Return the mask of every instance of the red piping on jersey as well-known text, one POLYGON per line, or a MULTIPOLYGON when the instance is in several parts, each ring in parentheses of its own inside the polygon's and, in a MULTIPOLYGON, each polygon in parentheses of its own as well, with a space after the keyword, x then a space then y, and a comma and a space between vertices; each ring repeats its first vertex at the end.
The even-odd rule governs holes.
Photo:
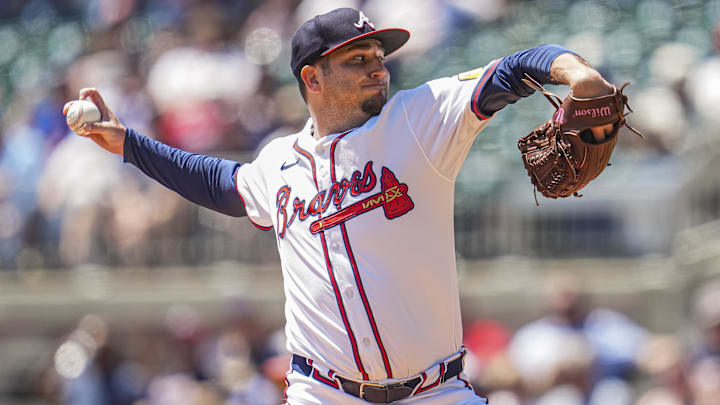
POLYGON ((343 302, 339 290, 330 261, 325 238, 324 231, 320 231, 322 245, 329 275, 336 299, 344 324, 350 340, 353 352, 357 366, 362 375, 364 380, 369 380, 368 376, 364 368, 360 358, 356 340, 346 315, 343 302))
POLYGON ((329 379, 321 375, 317 369, 313 365, 313 359, 307 359, 307 364, 312 367, 312 377, 320 381, 337 389, 339 389, 339 383, 333 379, 334 371, 329 369, 328 373, 329 379))
MULTIPOLYGON (((360 357, 355 337, 346 314, 342 298, 339 291, 334 273, 330 260, 324 233, 324 231, 320 232, 322 246, 329 276, 333 289, 341 316, 349 338, 356 364, 364 380, 369 380, 368 376, 365 370, 360 357)), ((319 191, 317 179, 315 171, 316 167, 313 156, 308 152, 299 147, 297 140, 293 146, 295 150, 309 160, 313 171, 313 177, 316 188, 319 191)), ((321 214, 317 215, 321 218, 321 214)))
POLYGON ((381 354, 388 378, 393 378, 388 356, 377 327, 376 322, 367 298, 353 253, 349 243, 345 223, 340 224, 343 238, 353 271, 357 286, 372 330, 377 344, 381 354))
POLYGON ((322 382, 334 388, 339 389, 339 385, 337 381, 333 380, 330 379, 321 375, 316 368, 313 367, 313 377, 317 380, 322 382))
MULTIPOLYGON (((237 177, 239 171, 239 167, 235 172, 233 176, 234 183, 236 192, 237 192, 239 197, 240 197, 241 201, 246 212, 247 213, 246 203, 245 202, 238 188, 237 177)), ((273 228, 272 226, 266 227, 257 224, 247 215, 248 220, 257 228, 264 231, 267 231, 273 228)))
POLYGON ((465 379, 460 376, 460 374, 458 374, 457 377, 457 379, 463 382, 464 382, 466 388, 473 390, 469 382, 465 379))
POLYGON ((480 118, 484 120, 489 118, 480 113, 478 106, 479 102, 478 98, 480 91, 483 87, 485 83, 488 79, 493 73, 496 67, 503 58, 496 60, 488 70, 488 71, 484 73, 484 76, 480 82, 477 86, 474 92, 471 103, 473 112, 480 118))
POLYGON ((427 377, 426 373, 422 371, 421 376, 421 381, 415 389, 412 394, 413 395, 417 394, 419 389, 425 384, 427 377))
POLYGON ((299 153, 309 160, 310 163, 312 168, 313 175, 313 179, 316 186, 316 189, 318 189, 318 184, 316 176, 316 167, 313 156, 308 152, 299 147, 297 139, 292 147, 299 153))
POLYGON ((293 371, 292 367, 285 375, 284 379, 286 385, 283 391, 283 397, 286 401, 287 399, 287 392, 289 388, 290 382, 289 384, 288 375, 293 371))
MULTIPOLYGON (((380 335, 373 313, 368 300, 352 250, 347 233, 345 223, 341 223, 340 225, 344 243, 346 248, 361 299, 365 308, 366 314, 382 357, 384 366, 387 374, 387 378, 393 378, 388 356, 380 335)), ((334 154, 337 143, 343 137, 349 133, 349 131, 335 138, 331 146, 330 153, 331 180, 334 184, 336 181, 334 154)))
POLYGON ((445 364, 441 362, 440 367, 440 372, 438 377, 436 381, 428 386, 419 388, 415 393, 415 395, 428 390, 435 387, 436 386, 440 383, 443 376, 445 372, 445 364))

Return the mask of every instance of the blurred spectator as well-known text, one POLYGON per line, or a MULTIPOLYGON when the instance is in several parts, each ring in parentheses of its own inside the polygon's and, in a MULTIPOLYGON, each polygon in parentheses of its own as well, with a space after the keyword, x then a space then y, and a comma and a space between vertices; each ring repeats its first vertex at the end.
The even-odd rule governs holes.
POLYGON ((54 370, 57 374, 60 394, 66 404, 71 405, 91 405, 103 403, 112 403, 110 388, 107 384, 108 350, 106 346, 109 332, 108 327, 103 319, 94 315, 87 315, 78 322, 78 326, 58 348, 54 357, 54 370))
POLYGON ((636 405, 648 405, 652 404, 665 405, 678 405, 692 403, 692 398, 688 378, 687 354, 678 340, 671 336, 654 336, 648 340, 638 353, 637 360, 640 370, 646 375, 650 377, 650 387, 638 397, 636 405))
POLYGON ((220 405, 224 403, 221 396, 215 388, 196 380, 189 375, 178 373, 179 374, 161 375, 153 378, 148 389, 148 394, 147 398, 136 402, 135 405, 220 405))
POLYGON ((36 206, 36 199, 35 186, 38 181, 40 170, 44 163, 46 143, 42 132, 31 126, 24 123, 5 129, 1 142, 0 155, 0 221, 3 225, 0 231, 0 268, 15 268, 19 264, 15 261, 24 246, 23 231, 33 214, 36 206))
POLYGON ((122 187, 122 180, 120 168, 121 163, 111 155, 93 149, 92 143, 88 140, 77 136, 68 136, 51 153, 38 184, 39 205, 51 223, 57 224, 59 231, 59 250, 63 264, 73 266, 96 259, 98 243, 96 237, 99 224, 103 223, 107 214, 107 195, 111 190, 122 187))
POLYGON ((709 282, 701 287, 697 294, 694 303, 694 312, 695 318, 700 334, 700 341, 696 351, 693 354, 693 360, 697 361, 704 358, 714 358, 720 361, 720 279, 709 282))
POLYGON ((463 342, 468 351, 465 371, 476 391, 482 394, 502 389, 515 389, 517 380, 514 371, 505 368, 508 364, 505 352, 511 336, 511 331, 498 321, 487 319, 478 319, 463 328, 464 335, 463 342))
POLYGON ((154 63, 148 73, 148 91, 160 113, 159 121, 163 141, 186 150, 201 152, 227 145, 223 143, 223 137, 240 129, 235 121, 243 100, 250 98, 259 87, 261 76, 260 68, 248 61, 242 51, 226 41, 224 29, 227 23, 219 6, 211 3, 192 9, 188 14, 188 31, 184 46, 166 50, 154 63))
POLYGON ((289 356, 284 349, 285 341, 281 331, 262 339, 254 347, 247 336, 258 334, 257 330, 245 330, 251 323, 241 322, 215 329, 206 329, 190 315, 194 312, 188 307, 171 307, 168 313, 168 329, 147 325, 135 325, 130 328, 110 328, 104 319, 94 315, 84 316, 78 323, 77 328, 64 338, 56 350, 52 370, 47 376, 44 391, 51 396, 55 392, 68 405, 93 405, 97 404, 120 405, 275 405, 281 402, 285 374, 289 365, 289 356), (254 353, 263 353, 261 362, 256 362, 254 353))
MULTIPOLYGON (((579 280, 572 276, 564 275, 551 279, 547 293, 549 314, 520 328, 513 337, 507 350, 513 365, 518 371, 526 394, 540 403, 572 404, 599 403, 592 397, 605 392, 597 389, 610 379, 614 381, 625 381, 635 369, 634 357, 646 337, 646 331, 623 314, 607 308, 591 308, 579 285, 579 280)), ((618 395, 613 398, 615 404, 630 404, 619 399, 627 397, 625 387, 621 386, 614 390, 618 395)))
POLYGON ((720 278, 704 284, 699 290, 694 302, 694 313, 699 337, 690 356, 690 363, 689 380, 693 398, 698 405, 708 405, 716 402, 720 395, 720 278))

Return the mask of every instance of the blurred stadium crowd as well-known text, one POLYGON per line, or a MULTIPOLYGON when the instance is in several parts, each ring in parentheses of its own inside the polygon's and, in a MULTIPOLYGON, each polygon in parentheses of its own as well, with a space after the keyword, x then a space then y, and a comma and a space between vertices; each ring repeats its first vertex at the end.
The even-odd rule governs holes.
MULTIPOLYGON (((190 205, 89 141, 69 133, 60 109, 84 87, 98 87, 122 122, 144 134, 190 151, 246 161, 269 139, 296 131, 308 117, 289 67, 289 41, 296 27, 311 16, 342 5, 360 8, 379 26, 401 26, 412 31, 410 43, 389 60, 393 90, 416 86, 430 79, 469 70, 516 51, 544 43, 560 43, 580 53, 616 85, 630 80, 631 124, 648 135, 644 140, 622 135, 612 166, 632 167, 637 176, 625 180, 659 187, 682 182, 698 161, 717 154, 720 136, 720 37, 718 0, 604 0, 600 1, 422 0, 346 0, 329 2, 317 0, 3 0, 0 9, 0 270, 69 269, 88 264, 117 267, 191 266, 225 260, 246 263, 277 261, 272 234, 258 232, 243 220, 231 219, 190 205)), ((688 317, 696 320, 693 336, 658 336, 619 312, 590 306, 572 282, 563 281, 553 286, 547 316, 514 331, 496 320, 467 320, 466 340, 475 387, 495 405, 715 405, 720 399, 720 287, 712 283, 702 288, 688 317)), ((230 320, 221 327, 205 327, 191 312, 179 307, 162 327, 114 325, 93 314, 81 319, 74 331, 55 330, 58 342, 39 341, 36 349, 52 364, 42 373, 29 372, 17 379, 0 378, 7 398, 40 398, 72 405, 150 405, 279 404, 288 364, 279 327, 248 316, 230 320)), ((495 235, 486 228, 498 221, 480 201, 494 194, 512 198, 508 183, 517 178, 524 186, 522 199, 533 200, 517 154, 516 139, 547 118, 550 108, 542 97, 531 97, 499 113, 474 146, 458 181, 458 247, 467 258, 507 254, 502 245, 482 243, 475 235, 495 235)), ((590 243, 589 256, 617 253, 612 246, 590 243)), ((657 245, 640 241, 631 254, 650 254, 657 245)), ((558 254, 576 247, 582 238, 558 242, 558 254)), ((583 223, 585 227, 607 226, 604 217, 594 216, 583 223)), ((531 234, 531 224, 516 228, 531 234)), ((653 239, 653 230, 638 235, 653 239)))
POLYGON ((630 405, 708 405, 717 403, 720 396, 720 282, 710 283, 699 290, 694 301, 693 311, 695 326, 682 335, 653 334, 620 312, 592 304, 579 287, 577 278, 560 276, 549 282, 545 316, 521 327, 513 333, 495 320, 479 320, 470 324, 465 330, 465 343, 472 353, 469 371, 475 382, 475 388, 489 397, 489 404, 508 405, 598 405, 607 404, 630 405))
MULTIPOLYGON (((380 26, 405 26, 414 34, 408 45, 389 61, 395 90, 484 65, 501 56, 542 43, 559 43, 577 51, 615 83, 631 81, 632 124, 649 135, 643 140, 624 133, 613 161, 616 179, 628 179, 622 167, 633 167, 634 183, 615 186, 637 188, 649 184, 660 196, 662 188, 685 180, 683 167, 698 162, 698 151, 714 150, 720 127, 716 110, 720 97, 717 19, 720 15, 720 1, 620 0, 593 1, 417 0, 342 0, 329 5, 319 0, 215 0, 91 0, 10 0, 0 2, 0 113, 1 118, 0 155, 0 269, 65 268, 87 263, 115 266, 150 266, 223 260, 263 260, 234 246, 259 237, 262 257, 275 249, 270 237, 253 235, 238 221, 194 208, 84 139, 69 135, 60 108, 83 87, 98 87, 125 125, 169 144, 195 152, 246 160, 270 138, 298 130, 308 116, 289 68, 289 39, 302 21, 333 6, 360 6, 380 26)), ((505 223, 492 227, 493 217, 508 215, 484 210, 496 195, 517 200, 509 191, 513 178, 522 182, 522 201, 532 201, 514 142, 547 117, 551 108, 542 97, 532 97, 502 111, 475 144, 457 184, 458 246, 467 258, 518 253, 491 239, 507 233, 527 233, 543 226, 542 220, 529 216, 523 229, 505 223)), ((596 238, 623 242, 583 251, 588 254, 642 254, 668 248, 668 241, 653 242, 670 231, 660 228, 626 238, 596 238)), ((595 211, 595 216, 575 221, 570 227, 597 228, 613 223, 595 211)), ((555 255, 578 249, 579 234, 553 248, 555 255)))
MULTIPOLYGON (((574 276, 559 274, 549 280, 545 288, 544 316, 512 329, 505 321, 489 318, 465 320, 464 343, 469 352, 465 370, 475 390, 495 405, 716 405, 720 396, 720 279, 702 286, 694 294, 687 326, 682 332, 665 334, 652 332, 623 313, 594 303, 574 276)), ((163 321, 144 324, 111 322, 92 314, 82 317, 74 327, 43 338, 25 339, 0 345, 0 398, 10 404, 123 405, 276 405, 282 402, 290 358, 284 347, 285 339, 282 331, 246 309, 238 308, 219 326, 207 322, 189 306, 173 305, 163 321)))

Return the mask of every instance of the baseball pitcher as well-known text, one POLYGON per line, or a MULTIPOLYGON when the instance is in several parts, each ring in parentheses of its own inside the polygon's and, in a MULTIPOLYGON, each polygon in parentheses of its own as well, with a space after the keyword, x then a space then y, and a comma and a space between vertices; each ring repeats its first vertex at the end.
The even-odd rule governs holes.
POLYGON ((411 34, 400 28, 378 29, 366 15, 354 9, 342 8, 315 17, 299 27, 292 40, 291 67, 311 115, 302 131, 271 141, 253 162, 242 163, 184 152, 150 139, 122 125, 95 89, 82 89, 80 99, 90 98, 99 108, 103 119, 78 131, 192 202, 232 216, 247 216, 257 228, 274 231, 281 258, 284 283, 287 346, 293 357, 288 367, 286 396, 288 404, 482 404, 487 401, 475 394, 463 372, 462 330, 456 271, 453 226, 453 199, 455 179, 474 140, 498 111, 550 83, 569 85, 572 98, 558 104, 558 111, 522 153, 536 188, 559 187, 551 181, 559 175, 577 176, 594 150, 615 143, 618 128, 623 125, 623 94, 573 52, 556 45, 543 45, 492 61, 486 66, 453 76, 433 80, 413 89, 400 91, 388 99, 390 77, 384 59, 405 44, 411 34), (571 143, 565 150, 556 146, 571 143))

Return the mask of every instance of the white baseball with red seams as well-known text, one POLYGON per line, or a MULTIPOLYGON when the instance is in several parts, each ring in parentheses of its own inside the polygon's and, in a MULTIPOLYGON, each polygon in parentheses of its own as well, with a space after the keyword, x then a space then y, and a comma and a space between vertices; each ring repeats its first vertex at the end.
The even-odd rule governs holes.
POLYGON ((476 136, 490 120, 479 120, 470 107, 473 92, 486 75, 461 81, 457 76, 435 80, 412 90, 400 91, 385 104, 381 113, 356 129, 318 139, 313 137, 311 119, 299 133, 271 141, 254 162, 240 166, 236 174, 236 185, 250 219, 261 229, 275 229, 284 279, 287 346, 291 352, 313 360, 318 367, 350 379, 384 382, 416 376, 462 349, 462 332, 454 247, 454 188, 456 176, 476 136))
POLYGON ((82 126, 87 123, 93 123, 101 120, 101 114, 98 108, 93 102, 86 100, 76 100, 71 103, 67 110, 66 120, 68 127, 75 132, 82 132, 82 126))

